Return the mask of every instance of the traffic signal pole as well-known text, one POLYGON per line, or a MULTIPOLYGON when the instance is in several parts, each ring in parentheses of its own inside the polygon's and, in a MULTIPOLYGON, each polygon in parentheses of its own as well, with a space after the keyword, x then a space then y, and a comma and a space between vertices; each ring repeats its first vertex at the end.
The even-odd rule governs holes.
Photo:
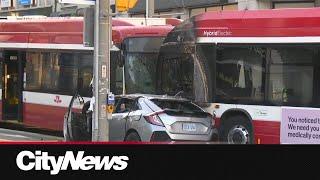
POLYGON ((93 124, 92 141, 109 141, 109 120, 111 115, 107 110, 107 96, 110 92, 110 63, 111 27, 110 4, 110 0, 96 0, 95 4, 94 37, 94 85, 94 89, 93 93, 95 101, 94 105, 93 120, 92 126, 93 124))
POLYGON ((152 18, 154 15, 154 0, 146 0, 146 18, 152 18))

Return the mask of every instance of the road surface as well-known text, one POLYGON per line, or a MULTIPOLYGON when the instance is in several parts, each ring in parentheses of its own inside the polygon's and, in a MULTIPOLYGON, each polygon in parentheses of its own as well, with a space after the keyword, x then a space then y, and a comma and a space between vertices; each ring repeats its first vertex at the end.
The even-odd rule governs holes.
POLYGON ((35 133, 20 131, 16 130, 12 130, 8 129, 0 128, 0 142, 3 141, 63 141, 63 138, 61 137, 47 135, 35 133))

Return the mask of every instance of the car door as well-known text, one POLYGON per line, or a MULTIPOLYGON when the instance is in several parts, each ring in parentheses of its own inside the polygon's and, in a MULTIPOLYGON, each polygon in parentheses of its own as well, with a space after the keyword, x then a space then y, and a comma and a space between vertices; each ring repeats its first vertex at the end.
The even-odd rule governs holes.
POLYGON ((115 111, 112 116, 112 119, 109 124, 109 135, 110 141, 123 141, 125 136, 126 128, 126 123, 128 119, 129 111, 130 113, 134 100, 132 99, 127 98, 123 98, 121 99, 120 99, 116 106, 115 111), (125 106, 125 109, 121 109, 121 107, 125 106))

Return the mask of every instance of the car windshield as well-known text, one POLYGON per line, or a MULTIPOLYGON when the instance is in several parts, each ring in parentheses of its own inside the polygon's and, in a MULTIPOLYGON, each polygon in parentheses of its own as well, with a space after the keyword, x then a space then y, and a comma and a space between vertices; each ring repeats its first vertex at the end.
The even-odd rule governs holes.
POLYGON ((204 111, 195 105, 188 101, 184 101, 161 99, 152 99, 151 101, 161 108, 165 110, 167 110, 177 112, 194 114, 195 113, 204 113, 204 111))

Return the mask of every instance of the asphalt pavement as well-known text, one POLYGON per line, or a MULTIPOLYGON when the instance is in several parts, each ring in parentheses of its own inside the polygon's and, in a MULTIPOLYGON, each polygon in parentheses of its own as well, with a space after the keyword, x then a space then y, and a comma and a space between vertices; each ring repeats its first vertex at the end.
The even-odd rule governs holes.
POLYGON ((63 141, 63 138, 58 136, 54 136, 42 134, 29 132, 15 130, 0 128, 0 142, 3 141, 63 141))

